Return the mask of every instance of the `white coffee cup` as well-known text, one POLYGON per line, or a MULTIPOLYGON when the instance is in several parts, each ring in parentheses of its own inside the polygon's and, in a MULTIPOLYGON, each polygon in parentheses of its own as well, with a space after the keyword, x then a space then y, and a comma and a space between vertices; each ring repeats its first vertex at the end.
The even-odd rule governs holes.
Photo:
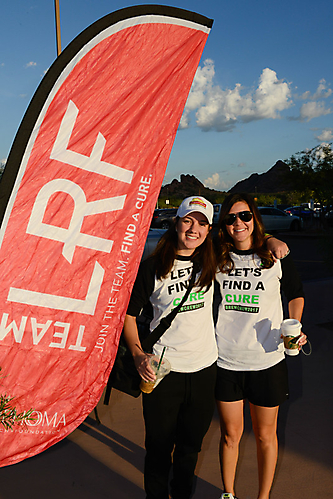
POLYGON ((298 320, 294 319, 285 319, 281 324, 281 332, 283 336, 284 344, 285 348, 285 352, 287 355, 294 356, 299 354, 298 341, 295 341, 295 338, 299 336, 301 333, 302 324, 298 320))

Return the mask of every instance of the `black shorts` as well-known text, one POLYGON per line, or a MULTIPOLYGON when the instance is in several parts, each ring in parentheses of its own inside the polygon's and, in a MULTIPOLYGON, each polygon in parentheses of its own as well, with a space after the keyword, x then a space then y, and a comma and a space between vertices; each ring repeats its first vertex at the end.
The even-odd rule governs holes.
POLYGON ((287 365, 285 359, 272 367, 267 369, 256 371, 233 371, 218 367, 215 395, 216 399, 220 401, 229 402, 247 399, 254 405, 265 407, 276 407, 289 398, 289 391, 287 365))

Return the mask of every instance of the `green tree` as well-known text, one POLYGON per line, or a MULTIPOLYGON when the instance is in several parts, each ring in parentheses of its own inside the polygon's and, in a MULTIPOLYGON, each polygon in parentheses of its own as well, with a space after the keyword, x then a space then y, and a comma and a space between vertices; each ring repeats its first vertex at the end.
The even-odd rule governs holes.
POLYGON ((299 152, 286 161, 290 168, 290 172, 287 180, 291 182, 295 190, 304 193, 308 199, 312 198, 323 205, 328 205, 332 204, 333 198, 333 155, 332 144, 322 144, 310 150, 299 152))

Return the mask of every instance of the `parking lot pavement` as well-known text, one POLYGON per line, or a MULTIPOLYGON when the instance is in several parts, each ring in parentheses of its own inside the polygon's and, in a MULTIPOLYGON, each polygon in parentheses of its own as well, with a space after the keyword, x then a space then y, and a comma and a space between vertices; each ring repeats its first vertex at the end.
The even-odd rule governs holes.
MULTIPOLYGON (((97 404, 101 422, 98 426, 93 413, 67 438, 41 454, 17 464, 0 469, 0 499, 20 499, 24 497, 38 499, 102 499, 144 499, 143 483, 144 431, 140 401, 113 390, 110 406, 104 406, 102 400, 97 404)), ((303 320, 303 329, 311 340, 313 351, 310 356, 301 355, 287 359, 290 379, 290 398, 281 408, 279 420, 279 435, 280 449, 277 470, 271 499, 291 498, 296 499, 309 499, 313 497, 333 498, 333 455, 332 451, 333 433, 333 404, 332 391, 333 369, 333 308, 331 302, 333 287, 333 279, 326 278, 321 280, 310 280, 305 282, 306 305, 303 320)), ((219 433, 218 419, 216 413, 204 442, 197 468, 197 480, 194 499, 217 499, 221 493, 218 457, 219 433)), ((255 499, 257 487, 256 450, 247 407, 245 432, 242 440, 236 487, 237 496, 241 499, 255 499)))
POLYGON ((329 251, 333 256, 332 249, 329 250, 330 241, 327 238, 327 234, 323 232, 308 232, 303 231, 299 232, 287 232, 275 234, 275 236, 287 243, 291 251, 291 254, 303 282, 305 281, 332 278, 333 276, 333 261, 329 262, 329 251))

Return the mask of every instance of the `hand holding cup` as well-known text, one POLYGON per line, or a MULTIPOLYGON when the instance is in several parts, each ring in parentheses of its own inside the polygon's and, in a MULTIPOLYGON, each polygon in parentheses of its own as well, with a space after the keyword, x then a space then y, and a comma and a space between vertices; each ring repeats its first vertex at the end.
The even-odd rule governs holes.
POLYGON ((300 349, 302 345, 306 343, 306 336, 301 332, 302 324, 298 320, 294 319, 285 319, 281 324, 281 333, 284 341, 285 351, 286 354, 292 356, 298 355, 300 349))
POLYGON ((157 385, 171 370, 171 366, 168 360, 164 358, 163 359, 157 356, 153 355, 149 357, 149 365, 151 369, 155 375, 155 380, 149 380, 149 381, 142 379, 140 384, 140 388, 143 393, 151 393, 157 385))

